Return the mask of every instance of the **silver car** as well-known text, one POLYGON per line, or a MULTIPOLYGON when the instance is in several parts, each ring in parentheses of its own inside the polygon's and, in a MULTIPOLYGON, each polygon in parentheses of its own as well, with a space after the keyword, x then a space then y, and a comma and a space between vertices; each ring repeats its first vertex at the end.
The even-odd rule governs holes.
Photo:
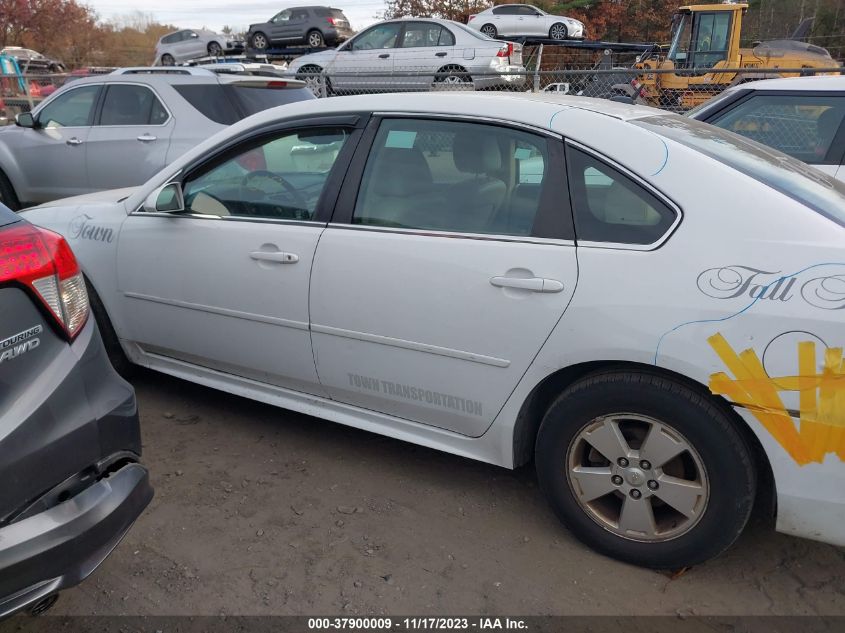
POLYGON ((311 84, 314 89, 324 89, 329 93, 427 90, 438 84, 461 84, 469 88, 485 88, 523 85, 525 79, 521 45, 492 39, 457 22, 440 19, 407 18, 382 22, 364 30, 337 48, 299 57, 290 64, 289 72, 311 84))
POLYGON ((259 111, 315 97, 301 82, 275 77, 223 75, 201 68, 128 68, 110 74, 79 79, 57 91, 32 112, 18 115, 17 126, 0 127, 0 201, 15 210, 33 204, 94 191, 139 185, 183 153, 227 126, 259 111))
POLYGON ((208 56, 216 57, 228 52, 242 52, 245 46, 243 39, 231 35, 219 34, 213 31, 202 29, 186 29, 171 33, 162 37, 157 43, 155 53, 155 64, 166 66, 174 65, 176 63, 208 56))

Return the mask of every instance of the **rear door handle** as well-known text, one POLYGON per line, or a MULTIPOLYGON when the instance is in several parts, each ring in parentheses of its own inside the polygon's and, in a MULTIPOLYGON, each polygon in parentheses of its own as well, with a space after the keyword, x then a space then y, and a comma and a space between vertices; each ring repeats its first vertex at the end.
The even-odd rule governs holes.
POLYGON ((251 258, 258 261, 265 261, 274 262, 282 264, 292 264, 299 261, 298 255, 292 253, 277 251, 256 251, 249 254, 251 258))
POLYGON ((381 59, 385 59, 389 58, 390 55, 385 53, 384 54, 380 54, 378 57, 381 59))
POLYGON ((140 136, 139 137, 138 135, 137 140, 143 142, 151 142, 157 140, 157 137, 149 134, 145 134, 140 136))
POLYGON ((72 146, 76 146, 80 145, 84 142, 83 141, 75 137, 66 140, 66 144, 72 146))
POLYGON ((560 281, 551 279, 539 278, 522 278, 497 276, 490 279, 490 283, 494 286, 520 289, 543 293, 554 293, 561 292, 564 287, 560 281))
POLYGON ((435 56, 440 57, 444 57, 448 54, 445 52, 439 52, 435 54, 435 56))

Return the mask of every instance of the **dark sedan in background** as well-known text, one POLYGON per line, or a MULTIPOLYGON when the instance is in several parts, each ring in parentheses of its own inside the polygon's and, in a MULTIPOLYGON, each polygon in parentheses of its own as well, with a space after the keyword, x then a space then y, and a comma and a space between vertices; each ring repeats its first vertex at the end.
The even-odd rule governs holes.
POLYGON ((34 226, 0 204, 0 483, 0 619, 23 609, 38 614, 53 605, 59 591, 80 583, 102 563, 154 496, 146 470, 139 462, 141 443, 134 389, 117 375, 109 361, 94 319, 89 317, 89 300, 83 275, 67 242, 58 234, 34 226))

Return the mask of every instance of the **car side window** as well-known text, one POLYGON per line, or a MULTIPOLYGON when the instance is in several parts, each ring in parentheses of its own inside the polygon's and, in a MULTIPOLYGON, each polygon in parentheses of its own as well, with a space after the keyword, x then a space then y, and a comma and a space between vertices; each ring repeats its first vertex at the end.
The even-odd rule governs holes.
POLYGON ((516 14, 516 7, 509 5, 505 5, 493 9, 493 13, 497 15, 512 15, 516 14))
POLYGON ((109 85, 103 102, 99 125, 104 126, 124 126, 155 125, 164 123, 168 117, 167 112, 152 90, 144 86, 116 84, 118 85, 109 85))
POLYGON ((353 50, 365 50, 395 48, 402 24, 398 23, 387 23, 374 26, 360 35, 353 41, 353 50))
POLYGON ((186 211, 208 215, 297 220, 311 220, 337 157, 348 138, 349 132, 342 128, 321 128, 287 132, 245 147, 224 159, 213 161, 210 165, 189 177, 183 188, 186 211))
POLYGON ((402 42, 402 48, 428 47, 445 46, 452 46, 455 42, 454 37, 449 31, 438 24, 432 23, 418 22, 420 23, 411 23, 406 26, 402 42))
POLYGON ((842 154, 841 150, 831 151, 834 140, 845 118, 845 95, 814 96, 810 95, 775 95, 757 94, 741 102, 733 108, 711 120, 712 124, 772 147, 810 164, 838 164, 842 154))
POLYGON ((91 125, 91 118, 94 104, 100 89, 98 85, 75 88, 58 96, 39 111, 37 118, 40 125, 47 128, 74 127, 82 127, 91 125))
POLYGON ((383 121, 374 141, 363 175, 352 219, 353 224, 453 232, 525 236, 531 234, 547 181, 548 143, 544 137, 518 130, 491 125, 451 121, 397 119, 383 121))
POLYGON ((291 12, 290 21, 304 21, 309 19, 308 11, 304 9, 296 10, 291 12))
POLYGON ((286 10, 277 14, 277 15, 270 21, 276 23, 289 21, 291 18, 291 10, 286 10))
POLYGON ((568 145, 567 158, 571 198, 578 240, 621 244, 646 245, 656 243, 673 226, 677 217, 676 211, 631 178, 615 168, 588 153, 568 145))

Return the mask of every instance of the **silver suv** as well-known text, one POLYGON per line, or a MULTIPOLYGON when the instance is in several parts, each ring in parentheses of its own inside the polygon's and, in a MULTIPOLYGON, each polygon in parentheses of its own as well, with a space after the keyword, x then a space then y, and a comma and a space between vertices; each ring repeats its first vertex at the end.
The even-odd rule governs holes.
POLYGON ((270 77, 223 75, 201 68, 126 68, 110 74, 77 80, 57 91, 32 112, 18 115, 15 126, 0 128, 0 201, 14 209, 52 200, 96 191, 140 185, 178 156, 225 127, 259 111, 315 97, 300 81, 270 77))
POLYGON ((176 63, 209 56, 216 57, 229 53, 244 52, 244 42, 242 38, 202 29, 197 30, 185 29, 165 35, 157 43, 155 53, 155 65, 171 66, 176 63))

